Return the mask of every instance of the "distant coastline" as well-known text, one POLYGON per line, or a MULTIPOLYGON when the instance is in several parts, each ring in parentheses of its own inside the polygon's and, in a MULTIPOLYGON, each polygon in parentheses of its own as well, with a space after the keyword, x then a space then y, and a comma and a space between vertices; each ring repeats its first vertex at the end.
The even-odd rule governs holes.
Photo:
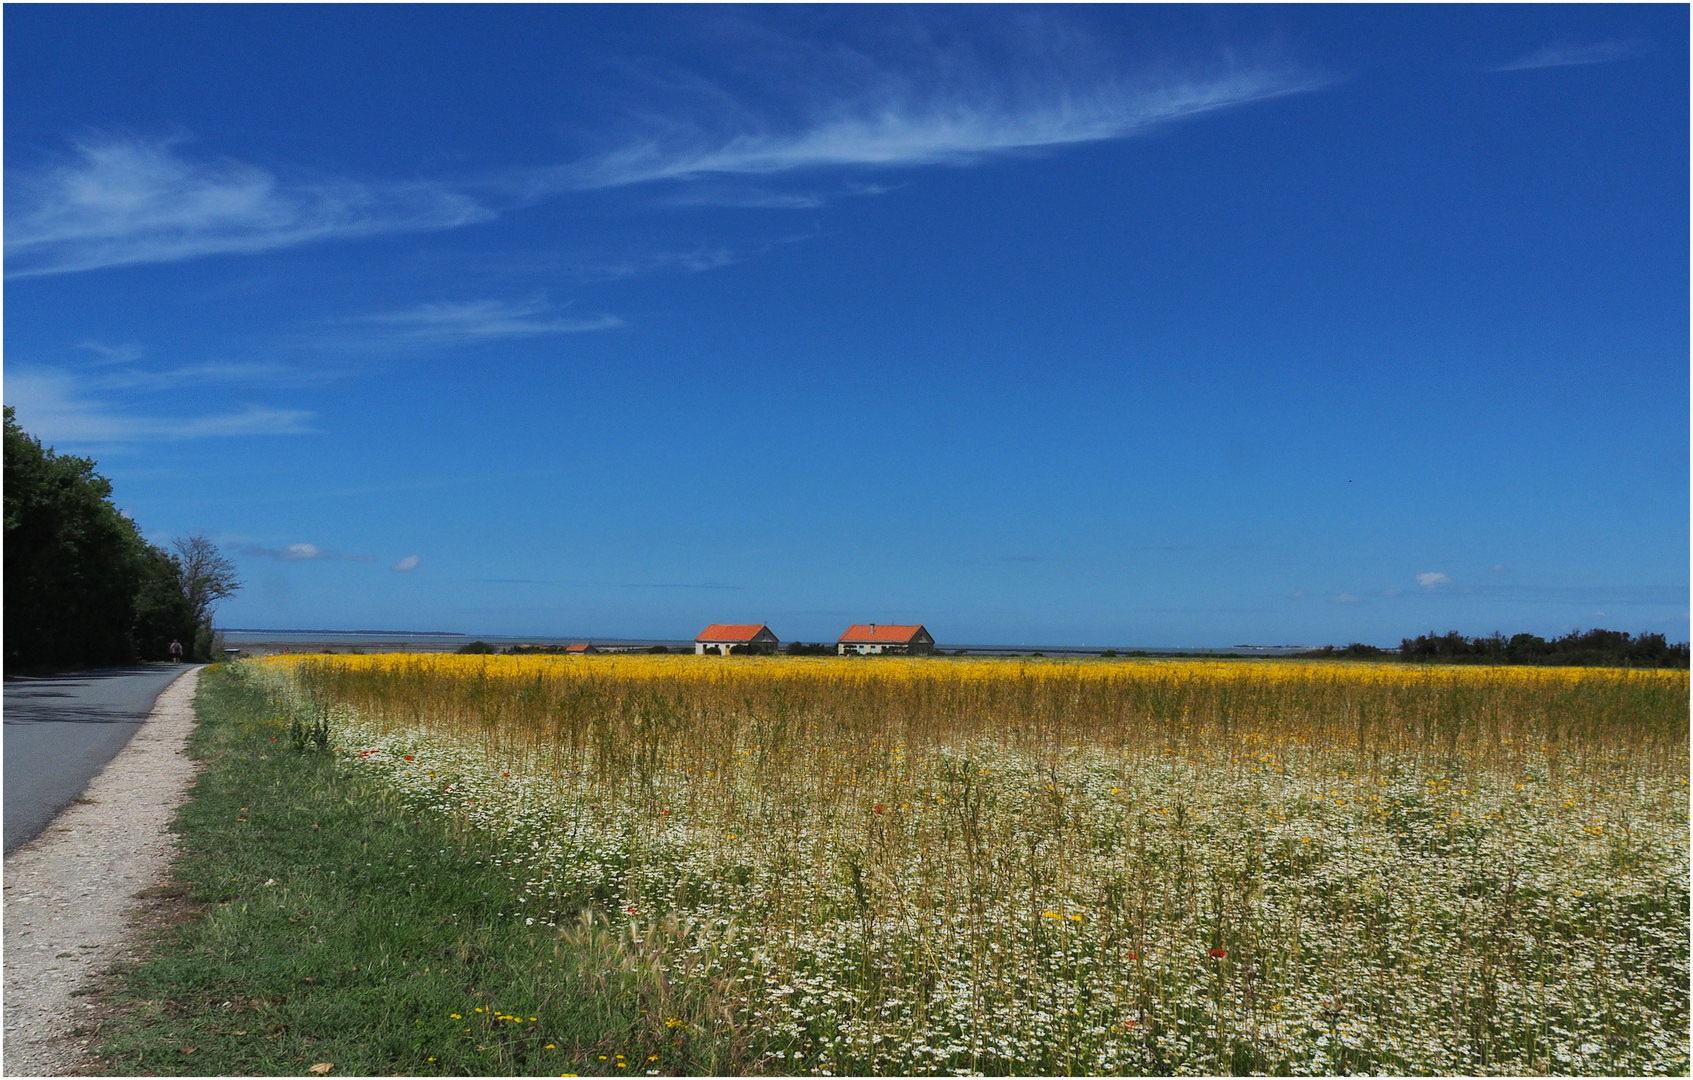
MULTIPOLYGON (((693 639, 638 639, 584 635, 476 635, 439 631, 219 628, 227 644, 261 652, 307 649, 329 645, 339 648, 395 649, 399 651, 445 651, 476 639, 501 648, 517 645, 563 645, 578 642, 589 642, 616 649, 643 649, 662 645, 674 651, 693 652, 693 639)), ((990 644, 938 642, 936 654, 994 656, 1099 656, 1103 654, 1162 656, 1290 656, 1309 650, 1310 646, 1282 645, 1267 646, 1239 645, 1225 647, 1114 645, 990 644)))

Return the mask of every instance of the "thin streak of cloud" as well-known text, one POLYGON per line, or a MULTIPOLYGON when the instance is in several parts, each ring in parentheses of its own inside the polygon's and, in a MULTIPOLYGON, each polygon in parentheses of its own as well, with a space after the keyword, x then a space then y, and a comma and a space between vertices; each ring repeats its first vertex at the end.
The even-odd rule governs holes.
POLYGON ((371 563, 376 561, 374 557, 325 549, 311 543, 299 542, 279 548, 273 548, 256 545, 247 545, 237 549, 239 554, 288 562, 303 561, 336 561, 360 563, 371 563))
POLYGON ((437 346, 482 340, 505 339, 610 330, 625 324, 619 317, 607 314, 579 317, 565 317, 544 301, 515 302, 491 299, 426 303, 402 310, 372 314, 344 320, 345 334, 338 334, 346 344, 365 345, 437 346))
POLYGON ((186 386, 226 385, 291 386, 318 384, 334 379, 339 374, 333 371, 265 361, 231 361, 198 363, 158 369, 132 368, 97 375, 87 380, 85 385, 99 389, 128 389, 169 390, 186 386))
POLYGON ((314 414, 309 411, 250 405, 236 411, 185 417, 142 416, 118 410, 112 403, 80 397, 71 388, 69 379, 53 373, 18 373, 5 380, 7 403, 16 406, 22 426, 45 441, 90 444, 172 441, 219 437, 307 434, 313 429, 308 425, 314 414))
POLYGON ((706 206, 743 209, 817 209, 826 205, 827 199, 824 195, 812 192, 778 192, 756 189, 717 188, 685 191, 665 200, 664 205, 683 207, 706 206))
POLYGON ((885 194, 904 185, 853 183, 825 190, 787 192, 730 184, 698 183, 687 187, 662 200, 662 205, 677 207, 709 206, 714 207, 756 209, 819 209, 838 199, 865 197, 885 194))
POLYGON ((78 347, 94 354, 98 358, 94 363, 114 365, 135 363, 145 355, 145 350, 137 343, 125 343, 114 346, 92 340, 86 340, 78 343, 78 347))
POLYGON ((400 559, 390 567, 391 571, 404 573, 413 571, 421 564, 421 558, 417 555, 409 555, 400 559))
POLYGON ((430 181, 370 183, 344 178, 319 178, 286 182, 266 168, 232 159, 193 159, 180 152, 180 140, 104 137, 77 144, 72 161, 37 172, 8 171, 5 247, 7 277, 46 275, 137 264, 171 262, 209 255, 258 252, 337 238, 457 227, 493 217, 493 212, 464 193, 430 181))
POLYGON ((569 588, 661 589, 744 591, 747 587, 733 584, 672 582, 647 583, 595 581, 558 581, 545 579, 489 578, 473 578, 468 580, 480 583, 511 584, 534 584, 557 585, 569 588))
POLYGON ((632 589, 673 589, 696 590, 721 590, 742 591, 747 587, 738 585, 711 583, 605 583, 617 588, 632 589))
POLYGON ((994 155, 1133 137, 1159 126, 1240 105, 1315 89, 1326 81, 1302 74, 1263 70, 1136 86, 1108 80, 1087 88, 1059 84, 1008 95, 986 86, 924 92, 890 78, 860 101, 830 103, 816 119, 794 130, 742 132, 716 137, 697 132, 654 136, 632 142, 596 160, 534 173, 531 182, 538 191, 554 187, 577 190, 619 187, 655 181, 734 175, 766 175, 830 167, 901 167, 970 164, 994 155))
POLYGON ((1417 574, 1415 579, 1420 587, 1427 589, 1446 584, 1450 584, 1452 580, 1449 576, 1441 572, 1431 571, 1417 574))
POLYGON ((1488 69, 1494 72, 1510 72, 1569 66, 1578 66, 1614 62, 1638 55, 1645 50, 1637 43, 1627 42, 1603 42, 1592 44, 1553 44, 1542 47, 1511 62, 1488 69))
POLYGON ((1356 604, 1360 602, 1360 598, 1356 595, 1348 593, 1342 593, 1334 596, 1334 602, 1344 604, 1356 604))

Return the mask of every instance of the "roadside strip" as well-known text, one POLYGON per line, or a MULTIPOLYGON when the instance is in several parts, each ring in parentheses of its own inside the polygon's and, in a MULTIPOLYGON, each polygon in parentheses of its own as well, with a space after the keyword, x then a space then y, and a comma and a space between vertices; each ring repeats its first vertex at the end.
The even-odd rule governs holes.
POLYGON ((185 748, 195 723, 194 697, 201 668, 190 668, 160 694, 146 722, 77 800, 58 816, 41 835, 4 860, 4 1070, 7 1075, 54 1075, 82 1071, 95 1040, 88 1029, 92 1000, 76 994, 115 963, 138 955, 131 923, 146 901, 138 896, 168 878, 176 845, 169 827, 197 771, 185 748))

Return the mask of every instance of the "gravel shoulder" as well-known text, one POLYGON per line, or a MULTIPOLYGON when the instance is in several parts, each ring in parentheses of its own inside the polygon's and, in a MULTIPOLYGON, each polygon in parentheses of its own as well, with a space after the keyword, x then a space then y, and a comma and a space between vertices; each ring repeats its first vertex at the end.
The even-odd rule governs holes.
POLYGON ((113 966, 136 958, 157 897, 166 892, 177 845, 169 827, 197 771, 185 748, 195 723, 194 699, 200 668, 191 668, 161 693, 144 725, 76 801, 48 826, 43 834, 4 859, 4 1074, 9 1075, 73 1075, 90 1070, 99 1022, 98 998, 90 993, 113 966))

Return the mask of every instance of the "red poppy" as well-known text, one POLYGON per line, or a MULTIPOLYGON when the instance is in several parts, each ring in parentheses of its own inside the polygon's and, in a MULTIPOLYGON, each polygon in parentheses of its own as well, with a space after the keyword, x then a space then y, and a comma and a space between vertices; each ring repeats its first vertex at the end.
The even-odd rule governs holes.
POLYGON ((875 813, 880 814, 884 812, 884 804, 877 803, 879 804, 874 804, 873 809, 875 813))
POLYGON ((1132 1019, 1128 1019, 1124 1021, 1124 1027, 1130 1029, 1136 1027, 1136 1021, 1132 1019))
POLYGON ((1225 958, 1227 954, 1226 949, 1218 947, 1210 949, 1208 954, 1211 958, 1220 959, 1225 958))
POLYGON ((414 755, 405 755, 403 760, 410 761, 414 760, 414 755))
POLYGON ((1139 959, 1138 953, 1129 953, 1127 959, 1133 961, 1138 961, 1139 959))
POLYGON ((509 772, 503 772, 501 777, 508 778, 509 778, 509 772))
POLYGON ((626 910, 627 913, 632 915, 637 913, 637 908, 634 906, 629 906, 626 910))

